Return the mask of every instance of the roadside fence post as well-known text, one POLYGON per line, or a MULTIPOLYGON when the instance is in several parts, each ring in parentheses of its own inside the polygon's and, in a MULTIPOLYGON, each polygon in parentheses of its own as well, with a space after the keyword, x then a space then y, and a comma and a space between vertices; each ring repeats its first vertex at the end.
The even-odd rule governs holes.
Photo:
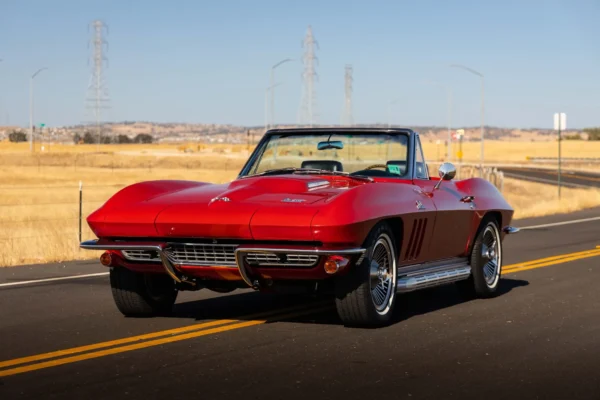
POLYGON ((82 241, 82 181, 79 181, 79 235, 78 235, 80 244, 82 241))

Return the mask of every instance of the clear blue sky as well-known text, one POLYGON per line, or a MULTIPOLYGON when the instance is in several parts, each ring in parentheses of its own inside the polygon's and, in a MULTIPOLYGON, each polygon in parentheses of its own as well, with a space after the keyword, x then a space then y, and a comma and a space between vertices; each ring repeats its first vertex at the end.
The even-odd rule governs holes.
MULTIPOLYGON (((301 58, 301 42, 309 23, 320 46, 318 56, 317 104, 321 123, 339 123, 343 107, 345 63, 354 65, 354 113, 357 123, 387 122, 387 107, 391 100, 400 99, 392 108, 392 122, 405 125, 444 125, 446 121, 446 99, 442 89, 421 82, 434 79, 453 88, 453 126, 479 125, 480 80, 467 72, 446 67, 451 63, 460 63, 482 72, 486 78, 486 124, 509 127, 551 127, 553 112, 567 112, 570 128, 600 125, 600 4, 599 0, 417 1, 355 1, 171 0, 1 0, 0 7, 0 84, 0 123, 28 125, 28 77, 41 66, 50 68, 36 77, 36 120, 50 126, 79 123, 89 119, 83 106, 90 73, 87 25, 94 19, 102 19, 109 25, 106 78, 111 100, 106 120, 142 120, 261 125, 264 121, 264 98, 270 66, 285 57, 301 58)), ((286 64, 277 69, 276 122, 295 124, 301 96, 301 63, 286 64)))

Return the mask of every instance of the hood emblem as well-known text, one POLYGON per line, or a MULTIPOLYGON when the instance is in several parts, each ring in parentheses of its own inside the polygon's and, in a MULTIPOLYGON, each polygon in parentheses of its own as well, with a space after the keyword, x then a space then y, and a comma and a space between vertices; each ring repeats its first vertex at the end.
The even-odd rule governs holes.
POLYGON ((307 201, 304 199, 296 199, 286 198, 282 200, 281 201, 281 202, 294 203, 301 203, 307 201))
POLYGON ((211 199, 209 203, 210 204, 217 201, 230 202, 230 199, 227 197, 216 197, 212 199, 211 199))

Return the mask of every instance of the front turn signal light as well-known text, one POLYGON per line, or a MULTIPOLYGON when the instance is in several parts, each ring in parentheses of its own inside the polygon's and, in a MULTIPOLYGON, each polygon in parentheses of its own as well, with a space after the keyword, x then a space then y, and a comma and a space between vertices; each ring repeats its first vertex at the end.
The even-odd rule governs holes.
POLYGON ((106 266, 110 266, 112 262, 112 257, 109 251, 105 252, 100 256, 100 261, 102 265, 106 266))
POLYGON ((327 274, 333 274, 337 273, 340 269, 344 268, 348 264, 350 260, 348 258, 341 256, 334 255, 332 256, 328 256, 324 264, 324 269, 327 274))

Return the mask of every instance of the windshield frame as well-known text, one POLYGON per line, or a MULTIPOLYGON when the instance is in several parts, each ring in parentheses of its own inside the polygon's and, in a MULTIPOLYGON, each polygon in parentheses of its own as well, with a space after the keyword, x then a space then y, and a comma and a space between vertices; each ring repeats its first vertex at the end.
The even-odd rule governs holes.
POLYGON ((402 180, 414 180, 414 167, 415 159, 414 155, 415 143, 415 132, 409 129, 385 129, 337 128, 305 128, 303 129, 280 129, 270 130, 265 133, 244 165, 237 178, 251 177, 255 174, 249 175, 250 170, 260 159, 266 149, 266 147, 272 136, 293 136, 322 135, 326 139, 328 134, 333 134, 378 135, 385 134, 394 136, 399 135, 403 135, 408 137, 407 161, 407 172, 404 176, 396 178, 402 180))

